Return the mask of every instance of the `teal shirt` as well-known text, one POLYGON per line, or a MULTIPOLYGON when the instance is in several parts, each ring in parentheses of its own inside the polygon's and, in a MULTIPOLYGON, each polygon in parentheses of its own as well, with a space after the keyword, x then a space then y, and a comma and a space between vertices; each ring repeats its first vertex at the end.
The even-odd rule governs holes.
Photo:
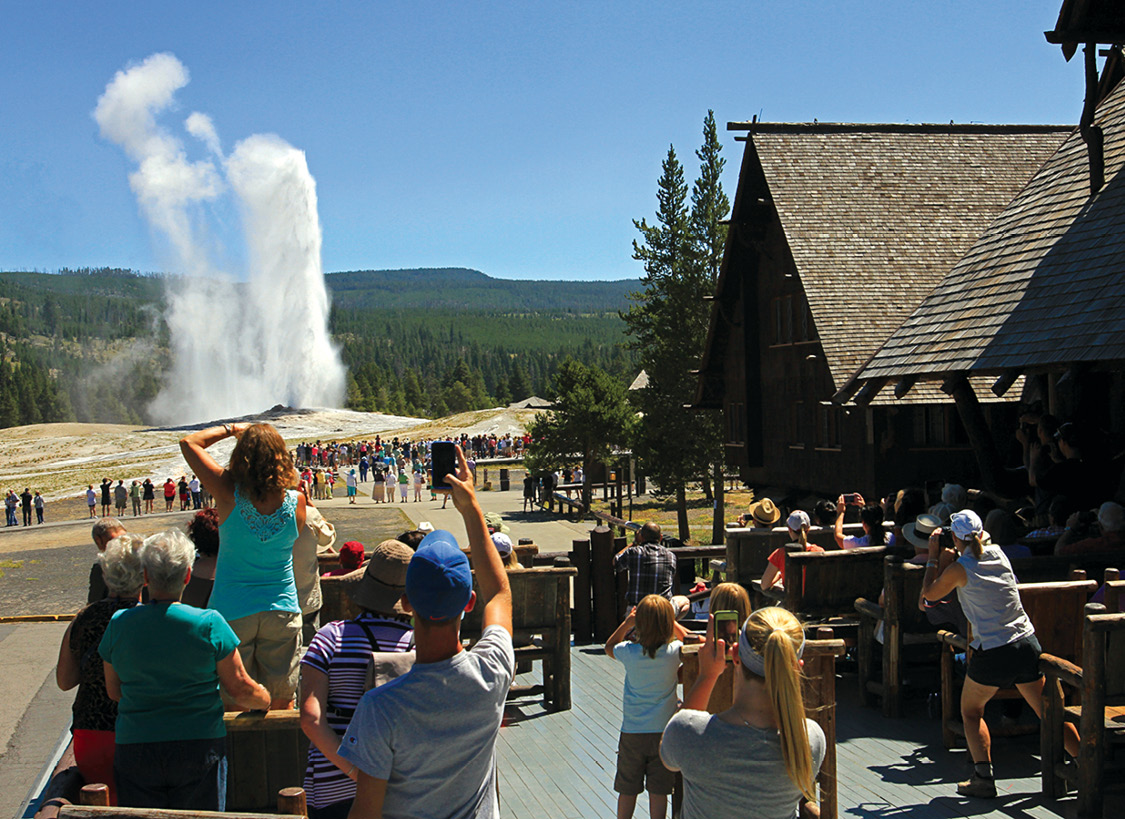
POLYGON ((279 508, 269 515, 260 514, 250 500, 235 487, 235 507, 220 527, 220 548, 216 563, 214 583, 208 606, 218 611, 228 621, 267 611, 300 612, 293 570, 292 552, 298 533, 296 522, 297 492, 289 490, 279 508))
POLYGON ((116 724, 116 742, 122 744, 217 738, 226 736, 216 664, 237 649, 240 640, 219 613, 179 603, 158 602, 117 612, 108 624, 98 649, 102 659, 112 665, 121 682, 121 697, 116 724))

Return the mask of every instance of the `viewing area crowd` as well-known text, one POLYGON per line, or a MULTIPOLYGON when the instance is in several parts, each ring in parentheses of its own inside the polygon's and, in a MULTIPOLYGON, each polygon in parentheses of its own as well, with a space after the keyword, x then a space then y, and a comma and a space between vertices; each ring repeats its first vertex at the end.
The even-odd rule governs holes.
POLYGON ((378 441, 352 446, 299 445, 295 460, 269 425, 225 425, 192 433, 180 442, 186 460, 215 505, 198 511, 188 527, 139 539, 114 519, 99 519, 92 534, 101 551, 90 577, 89 605, 76 616, 59 648, 58 683, 74 689, 73 754, 89 800, 123 806, 240 812, 269 809, 280 792, 282 810, 316 816, 499 816, 495 745, 516 673, 541 663, 543 701, 551 711, 571 708, 570 644, 596 641, 625 671, 614 791, 620 817, 631 817, 642 791, 655 818, 672 809, 685 817, 836 816, 836 728, 836 663, 854 664, 861 702, 897 718, 908 700, 940 688, 942 742, 968 748, 973 767, 956 791, 984 801, 998 795, 992 761, 1006 750, 993 736, 1039 731, 1043 792, 1053 799, 1077 785, 1080 817, 1100 815, 1116 731, 1125 711, 1125 628, 1119 576, 1124 525, 1119 464, 1073 425, 1025 418, 1019 437, 1025 457, 1002 496, 946 483, 933 498, 918 486, 899 489, 871 504, 858 491, 804 505, 759 498, 727 529, 725 546, 676 546, 650 521, 627 540, 600 526, 563 554, 514 546, 500 515, 482 513, 473 489, 472 454, 461 455, 448 492, 467 529, 468 545, 427 525, 367 550, 356 541, 334 550, 335 530, 317 508, 312 473, 366 460, 368 478, 388 468, 426 472, 430 442, 378 441), (227 436, 239 437, 228 467, 216 465, 207 448, 227 436), (710 583, 696 576, 700 558, 709 561, 710 583))

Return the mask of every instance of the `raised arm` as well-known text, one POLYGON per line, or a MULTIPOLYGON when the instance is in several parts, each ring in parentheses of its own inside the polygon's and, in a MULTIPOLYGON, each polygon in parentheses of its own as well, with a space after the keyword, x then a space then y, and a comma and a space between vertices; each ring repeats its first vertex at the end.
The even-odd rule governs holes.
POLYGON ((706 711, 714 686, 726 667, 727 657, 727 647, 724 639, 714 639, 714 615, 709 613, 708 624, 704 641, 698 652, 699 674, 694 684, 683 700, 682 708, 702 711, 706 711))
POLYGON ((943 551, 940 545, 941 529, 935 529, 929 537, 929 556, 923 581, 921 598, 927 601, 940 601, 956 589, 966 584, 967 578, 964 566, 958 562, 949 563, 939 575, 939 566, 942 562, 943 551))
POLYGON ((227 507, 234 506, 234 486, 225 469, 216 463, 213 457, 207 452, 207 448, 227 437, 240 435, 249 425, 245 424, 223 424, 193 432, 181 439, 180 444, 181 451, 190 469, 200 480, 202 484, 220 505, 227 507))
POLYGON ((480 596, 480 604, 484 605, 483 628, 495 624, 501 626, 512 634, 512 602, 508 578, 496 548, 488 534, 483 514, 475 495, 472 476, 461 448, 456 446, 458 472, 456 476, 450 474, 445 477, 451 486, 451 493, 455 506, 462 516, 466 528, 470 549, 470 563, 476 575, 480 596))
POLYGON ((837 512, 835 524, 834 533, 837 548, 844 549, 844 540, 845 538, 843 529, 846 506, 843 495, 839 495, 836 504, 837 512))

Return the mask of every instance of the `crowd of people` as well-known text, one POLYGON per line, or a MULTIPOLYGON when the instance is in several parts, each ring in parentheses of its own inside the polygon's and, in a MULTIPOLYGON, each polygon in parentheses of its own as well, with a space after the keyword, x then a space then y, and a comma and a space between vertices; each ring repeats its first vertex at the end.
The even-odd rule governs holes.
POLYGON ((180 511, 199 510, 213 506, 214 501, 210 493, 195 474, 185 475, 176 480, 169 476, 160 486, 150 478, 134 479, 126 486, 126 479, 117 479, 116 484, 109 478, 104 478, 97 489, 91 483, 84 493, 90 519, 112 516, 125 517, 129 508, 133 518, 156 513, 156 499, 158 495, 163 498, 164 506, 159 512, 173 512, 178 498, 180 511))
POLYGON ((45 499, 39 491, 31 492, 30 488, 25 488, 18 496, 14 489, 10 489, 5 497, 6 527, 20 526, 17 511, 22 512, 22 526, 32 526, 32 512, 34 512, 37 524, 44 524, 45 499))
POLYGON ((120 518, 99 518, 91 533, 99 552, 90 574, 88 602, 68 628, 59 650, 57 682, 64 689, 78 688, 73 710, 73 746, 79 770, 86 781, 107 783, 114 805, 222 811, 225 805, 226 710, 301 709, 301 724, 311 741, 305 783, 311 816, 344 817, 356 806, 359 815, 496 816, 494 745, 515 666, 512 642, 511 599, 505 570, 514 552, 501 522, 487 521, 476 500, 468 460, 458 451, 457 473, 445 477, 468 534, 468 556, 450 533, 427 526, 380 544, 367 557, 361 543, 347 542, 337 555, 358 581, 351 592, 360 615, 317 628, 321 604, 319 556, 334 551, 335 530, 318 510, 278 432, 269 426, 236 424, 199 430, 180 441, 183 455, 214 503, 197 511, 187 526, 143 538, 129 533, 120 518), (484 633, 472 650, 461 649, 460 614, 476 606, 484 609, 484 633), (216 464, 208 449, 230 435, 238 439, 227 466, 216 464), (459 703, 457 714, 436 713, 426 705, 439 698, 459 703), (405 748, 393 740, 405 732, 419 739, 405 748), (152 651, 153 646, 175 646, 174 656, 152 651))

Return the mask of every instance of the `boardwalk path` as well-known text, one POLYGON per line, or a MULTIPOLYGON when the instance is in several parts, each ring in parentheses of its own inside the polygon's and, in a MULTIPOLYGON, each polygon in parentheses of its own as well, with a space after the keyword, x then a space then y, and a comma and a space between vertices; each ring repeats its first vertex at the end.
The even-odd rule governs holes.
MULTIPOLYGON (((1038 734, 1024 738, 999 738, 994 741, 1000 799, 987 801, 958 797, 954 783, 968 775, 965 752, 948 752, 941 746, 939 720, 927 717, 924 702, 910 702, 906 719, 886 720, 878 710, 860 707, 855 696, 855 675, 838 676, 838 748, 839 805, 841 817, 934 818, 985 816, 1010 817, 1073 817, 1073 797, 1055 804, 1044 804, 1039 792, 1038 734)), ((583 818, 615 816, 616 794, 612 791, 624 668, 604 655, 600 647, 575 647, 572 657, 573 710, 548 714, 537 701, 521 701, 510 709, 498 746, 502 816, 515 818, 550 817, 583 818)), ((647 816, 642 798, 636 816, 647 816)), ((535 682, 535 672, 516 682, 535 682)))
MULTIPOLYGON (((956 797, 953 784, 967 773, 964 752, 948 753, 941 747, 938 721, 926 716, 924 701, 909 701, 907 718, 894 722, 856 704, 854 674, 839 677, 838 748, 841 816, 853 817, 1073 817, 1073 799, 1045 806, 1039 795, 1037 738, 997 739, 994 745, 1001 798, 993 802, 956 797)), ((512 703, 498 745, 503 817, 613 817, 617 799, 612 789, 624 667, 604 656, 599 646, 573 648, 573 710, 549 715, 535 699, 512 703)), ((62 629, 59 625, 0 626, 0 651, 7 660, 0 717, 0 816, 13 816, 66 724, 71 696, 54 687, 53 663, 62 629)), ((0 559, 40 559, 40 564, 9 567, 0 583, 0 596, 9 612, 39 609, 45 603, 30 592, 32 587, 57 605, 80 602, 93 549, 88 543, 88 523, 59 526, 51 554, 29 555, 21 534, 0 535, 0 559), (65 572, 68 584, 44 583, 49 573, 65 572)), ((433 502, 380 505, 363 496, 354 507, 341 498, 320 503, 326 516, 337 524, 341 541, 356 537, 366 542, 395 534, 401 526, 425 520, 465 537, 457 511, 433 502), (397 507, 406 518, 392 513, 397 507)), ((520 492, 478 494, 483 508, 503 513, 515 537, 530 537, 545 551, 566 551, 590 526, 562 521, 540 512, 520 514, 520 492)), ((187 517, 176 514, 144 522, 152 531, 187 517)), ((538 683, 538 671, 520 678, 519 683, 538 683)), ((642 800, 636 816, 644 815, 642 800)))

